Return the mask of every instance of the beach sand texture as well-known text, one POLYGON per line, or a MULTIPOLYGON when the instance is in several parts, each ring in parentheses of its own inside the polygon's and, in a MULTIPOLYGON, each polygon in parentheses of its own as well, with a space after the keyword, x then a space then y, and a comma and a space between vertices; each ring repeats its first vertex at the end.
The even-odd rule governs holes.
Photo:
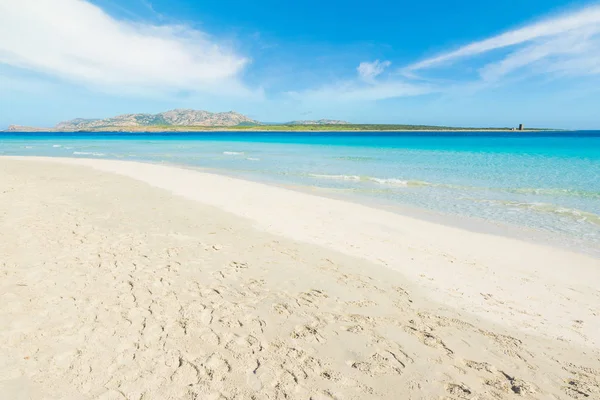
POLYGON ((0 158, 0 399, 506 399, 600 399, 600 264, 599 259, 539 245, 443 226, 350 203, 175 167, 102 160, 0 158))

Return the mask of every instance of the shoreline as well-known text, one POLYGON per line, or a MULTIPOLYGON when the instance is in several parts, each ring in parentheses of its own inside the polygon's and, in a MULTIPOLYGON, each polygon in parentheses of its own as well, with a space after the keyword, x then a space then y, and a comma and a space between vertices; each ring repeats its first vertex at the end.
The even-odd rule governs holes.
POLYGON ((242 177, 233 172, 223 169, 204 167, 196 167, 184 164, 170 163, 156 163, 146 162, 155 165, 164 165, 193 171, 197 171, 281 188, 307 194, 351 203, 371 208, 383 210, 403 216, 476 233, 489 234, 527 242, 535 245, 556 246, 566 251, 570 251, 600 259, 600 249, 595 249, 591 243, 575 243, 572 238, 553 232, 548 232, 537 229, 500 222, 487 220, 470 216, 464 216, 444 213, 436 210, 418 207, 378 198, 347 193, 334 189, 315 186, 274 182, 256 175, 249 177, 242 177))
POLYGON ((579 254, 488 234, 470 232, 356 204, 229 177, 169 166, 124 161, 64 158, 0 157, 0 253, 5 254, 0 271, 0 392, 13 399, 227 398, 376 399, 422 398, 567 399, 600 395, 600 293, 595 285, 600 277, 600 261, 579 254))
MULTIPOLYGON (((554 294, 538 295, 536 304, 526 304, 531 301, 530 293, 542 293, 559 282, 580 285, 590 281, 600 281, 600 259, 575 252, 488 233, 474 232, 341 200, 319 196, 255 182, 178 167, 128 161, 22 156, 1 158, 45 162, 90 167, 97 170, 122 175, 249 220, 259 229, 269 233, 324 247, 388 267, 401 273, 415 284, 423 286, 431 294, 432 299, 441 303, 455 302, 458 308, 489 319, 489 304, 482 300, 482 293, 495 293, 499 296, 507 296, 502 303, 517 303, 523 310, 517 314, 507 309, 492 316, 490 320, 496 323, 507 323, 514 329, 537 330, 531 316, 537 314, 533 309, 546 306, 556 301, 554 294), (438 268, 427 260, 436 260, 441 263, 462 264, 462 268, 444 272, 440 277, 438 268), (523 267, 528 274, 537 274, 539 281, 523 283, 520 277, 512 276, 523 267), (522 287, 519 293, 498 294, 498 288, 505 289, 514 285, 522 287), (194 187, 209 187, 217 190, 204 192, 194 187), (494 280, 490 281, 489 274, 493 270, 494 280), (408 262, 418 268, 406 268, 408 262), (571 274, 573 268, 577 268, 579 273, 571 274), (428 274, 439 277, 432 280, 428 274), (462 295, 456 299, 457 291, 462 295)), ((594 325, 584 327, 594 344, 600 346, 600 320, 595 319, 594 325)), ((567 335, 564 318, 570 318, 558 311, 550 325, 567 335)), ((581 340, 580 334, 572 332, 567 334, 570 340, 581 340)))

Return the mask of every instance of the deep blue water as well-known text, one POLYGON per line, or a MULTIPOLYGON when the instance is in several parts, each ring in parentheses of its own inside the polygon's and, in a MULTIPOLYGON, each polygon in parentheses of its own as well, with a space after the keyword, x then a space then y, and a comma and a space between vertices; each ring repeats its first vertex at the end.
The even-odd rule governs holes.
POLYGON ((600 246, 600 131, 574 132, 515 133, 509 132, 441 132, 329 133, 233 132, 138 134, 111 133, 99 134, 62 133, 6 134, 0 136, 0 155, 26 155, 104 158, 149 161, 216 169, 228 174, 267 182, 319 187, 365 199, 376 199, 428 209, 448 214, 467 216, 564 235, 587 246, 600 246))

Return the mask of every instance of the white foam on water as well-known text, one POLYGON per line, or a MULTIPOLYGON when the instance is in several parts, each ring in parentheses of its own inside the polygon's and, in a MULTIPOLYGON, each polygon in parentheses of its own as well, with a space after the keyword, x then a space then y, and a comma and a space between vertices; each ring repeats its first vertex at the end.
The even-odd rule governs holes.
POLYGON ((334 180, 355 181, 361 181, 361 177, 356 175, 336 175, 316 174, 310 174, 311 177, 334 180))
POLYGON ((80 152, 76 151, 72 153, 75 155, 84 155, 101 156, 105 156, 105 154, 104 153, 92 152, 80 152))
POLYGON ((553 214, 569 218, 579 222, 584 222, 596 225, 600 225, 600 215, 590 212, 576 209, 548 203, 538 202, 523 202, 503 200, 483 200, 488 203, 500 205, 516 209, 524 209, 533 211, 538 213, 553 214))
POLYGON ((369 177, 368 180, 374 182, 378 183, 383 185, 398 186, 404 187, 409 186, 409 181, 399 179, 391 178, 388 179, 378 178, 369 177))
POLYGON ((363 182, 367 183, 370 182, 375 183, 386 186, 401 187, 408 187, 433 186, 437 186, 428 182, 412 180, 406 180, 394 178, 380 178, 368 176, 348 175, 340 175, 318 174, 310 174, 308 175, 315 178, 324 179, 346 181, 363 182))
POLYGON ((561 188, 518 188, 514 189, 505 189, 506 191, 519 194, 526 194, 548 196, 565 196, 574 197, 591 198, 600 199, 600 192, 589 191, 577 189, 561 188))

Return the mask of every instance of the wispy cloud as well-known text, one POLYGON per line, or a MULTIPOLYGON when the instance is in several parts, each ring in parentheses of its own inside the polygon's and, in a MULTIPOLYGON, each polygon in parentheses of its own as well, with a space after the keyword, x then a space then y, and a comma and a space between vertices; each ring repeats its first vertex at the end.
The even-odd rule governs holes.
POLYGON ((406 76, 413 76, 418 71, 432 70, 433 72, 458 62, 469 62, 473 65, 480 67, 476 69, 483 81, 496 81, 508 74, 529 68, 531 74, 539 74, 555 72, 583 74, 598 71, 598 55, 600 51, 600 6, 591 6, 578 11, 551 18, 483 40, 474 42, 454 50, 409 65, 402 70, 406 76), (482 65, 477 56, 490 53, 500 49, 507 50, 504 55, 482 65))
POLYGON ((248 59, 218 44, 214 39, 202 32, 180 25, 157 25, 118 20, 106 14, 102 9, 83 0, 1 0, 0 5, 0 63, 107 90, 128 91, 154 91, 163 92, 184 91, 218 93, 232 95, 250 95, 254 93, 240 82, 239 75, 248 63, 248 59))
POLYGON ((596 5, 547 19, 482 40, 474 42, 453 50, 408 65, 382 77, 385 71, 391 65, 390 61, 366 61, 359 64, 356 78, 294 94, 297 98, 345 101, 368 101, 399 97, 414 96, 429 93, 465 94, 483 90, 491 85, 514 83, 516 77, 524 78, 534 76, 550 75, 554 77, 577 76, 600 74, 600 6, 596 5))
POLYGON ((314 89, 292 92, 288 93, 293 99, 306 102, 318 102, 322 104, 330 102, 334 103, 375 101, 399 97, 403 97, 420 95, 432 92, 433 88, 432 85, 424 83, 413 83, 406 80, 400 80, 396 78, 386 77, 381 77, 385 70, 391 65, 391 61, 385 61, 375 60, 376 61, 362 61, 356 69, 356 77, 352 79, 336 82, 314 89))
POLYGON ((385 69, 391 65, 391 61, 382 61, 376 60, 372 62, 361 62, 357 68, 357 71, 361 79, 367 82, 372 82, 375 78, 383 73, 385 69))

